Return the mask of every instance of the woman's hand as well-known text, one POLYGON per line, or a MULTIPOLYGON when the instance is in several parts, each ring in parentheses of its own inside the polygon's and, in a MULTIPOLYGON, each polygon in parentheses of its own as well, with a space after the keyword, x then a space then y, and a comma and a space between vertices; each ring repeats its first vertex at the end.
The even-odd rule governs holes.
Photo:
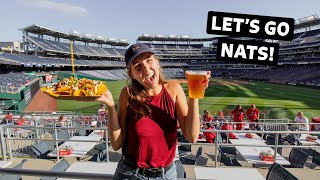
POLYGON ((98 99, 97 97, 97 101, 101 102, 105 104, 109 107, 113 106, 115 105, 112 94, 111 93, 108 89, 105 93, 106 94, 101 95, 98 99))
MULTIPOLYGON (((211 71, 207 71, 207 73, 205 77, 201 82, 201 85, 205 85, 205 88, 209 87, 208 86, 209 80, 211 77, 211 71)), ((188 71, 185 72, 185 77, 188 78, 188 71)))

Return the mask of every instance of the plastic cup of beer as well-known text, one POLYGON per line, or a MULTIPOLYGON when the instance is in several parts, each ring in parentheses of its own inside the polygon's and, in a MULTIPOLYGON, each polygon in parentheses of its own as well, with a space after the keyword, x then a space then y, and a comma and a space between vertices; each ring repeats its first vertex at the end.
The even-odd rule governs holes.
POLYGON ((195 98, 199 99, 204 98, 205 91, 206 85, 204 84, 203 83, 204 80, 206 80, 207 71, 187 71, 188 89, 188 93, 190 98, 195 98))

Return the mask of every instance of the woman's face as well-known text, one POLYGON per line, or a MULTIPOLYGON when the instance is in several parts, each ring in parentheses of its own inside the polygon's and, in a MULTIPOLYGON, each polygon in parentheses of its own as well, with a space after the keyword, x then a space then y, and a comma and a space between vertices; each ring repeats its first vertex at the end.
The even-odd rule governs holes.
POLYGON ((135 59, 130 66, 130 74, 131 78, 137 80, 140 84, 144 86, 146 90, 150 89, 154 89, 158 84, 159 86, 159 70, 160 68, 158 60, 156 59, 152 53, 142 53, 142 54, 135 58, 135 59))

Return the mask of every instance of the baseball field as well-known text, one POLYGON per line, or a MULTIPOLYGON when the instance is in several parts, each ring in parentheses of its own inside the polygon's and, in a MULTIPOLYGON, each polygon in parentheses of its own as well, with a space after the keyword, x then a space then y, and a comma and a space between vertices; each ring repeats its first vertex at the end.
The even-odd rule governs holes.
MULTIPOLYGON (((260 111, 262 113, 266 114, 265 118, 286 118, 293 119, 297 111, 303 111, 308 118, 315 116, 320 116, 320 89, 287 85, 258 82, 244 81, 212 79, 206 91, 205 98, 199 100, 201 114, 206 109, 213 114, 220 110, 224 111, 225 115, 231 111, 238 104, 242 105, 245 110, 252 104, 255 104, 260 111)), ((58 109, 61 111, 72 111, 86 113, 96 113, 99 108, 100 104, 99 102, 85 102, 58 100, 58 109)), ((107 82, 108 87, 112 93, 115 100, 117 102, 121 89, 128 83, 125 81, 113 81, 111 82, 107 82)), ((184 89, 186 94, 188 93, 186 80, 179 80, 184 89)))

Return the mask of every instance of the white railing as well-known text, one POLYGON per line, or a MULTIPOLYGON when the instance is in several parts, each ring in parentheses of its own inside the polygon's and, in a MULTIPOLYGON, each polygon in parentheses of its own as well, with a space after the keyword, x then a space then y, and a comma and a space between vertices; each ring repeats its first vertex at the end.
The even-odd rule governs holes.
MULTIPOLYGON (((178 145, 193 145, 214 146, 215 156, 215 168, 218 164, 218 148, 221 146, 230 146, 235 147, 235 146, 258 147, 269 147, 274 148, 274 157, 277 157, 278 148, 292 148, 296 147, 301 148, 310 148, 310 146, 298 145, 279 145, 278 141, 280 134, 301 134, 320 135, 320 131, 270 131, 262 129, 262 131, 254 130, 201 130, 201 132, 212 132, 217 134, 216 138, 215 143, 194 143, 196 144, 189 143, 185 143, 179 142, 178 145), (261 134, 261 140, 264 134, 275 134, 275 145, 257 144, 231 144, 225 143, 219 144, 219 134, 223 133, 227 134, 227 143, 229 136, 228 138, 230 132, 235 133, 254 133, 261 134)), ((104 130, 104 135, 105 141, 92 141, 76 140, 76 142, 101 142, 106 143, 107 156, 106 161, 109 162, 109 151, 108 149, 109 145, 107 129, 105 128, 96 128, 74 127, 47 127, 25 126, 18 126, 10 125, 3 127, 5 131, 0 127, 1 143, 1 149, 3 160, 5 160, 8 152, 12 160, 12 141, 24 141, 29 140, 34 142, 43 140, 50 141, 54 141, 57 148, 58 146, 58 142, 65 141, 75 141, 75 140, 63 139, 58 139, 57 137, 58 129, 70 131, 69 135, 73 135, 72 131, 79 130, 104 130), (9 131, 17 128, 23 129, 27 129, 44 130, 53 131, 54 133, 52 139, 44 139, 40 137, 36 134, 35 138, 31 138, 17 137, 9 131), (4 138, 4 134, 6 134, 6 138, 4 138)), ((274 125, 275 123, 267 123, 259 122, 262 127, 266 127, 271 124, 274 125)), ((292 124, 297 125, 305 123, 276 123, 278 125, 285 125, 292 124)), ((311 146, 314 148, 320 148, 320 146, 311 146)), ((307 123, 310 125, 316 124, 318 123, 307 123)), ((59 156, 57 152, 57 160, 59 160, 59 156)), ((233 122, 229 124, 237 124, 233 122)), ((276 158, 274 158, 274 162, 276 162, 276 158)), ((250 123, 253 124, 258 124, 256 123, 250 123)), ((249 122, 246 123, 250 124, 249 122)))

